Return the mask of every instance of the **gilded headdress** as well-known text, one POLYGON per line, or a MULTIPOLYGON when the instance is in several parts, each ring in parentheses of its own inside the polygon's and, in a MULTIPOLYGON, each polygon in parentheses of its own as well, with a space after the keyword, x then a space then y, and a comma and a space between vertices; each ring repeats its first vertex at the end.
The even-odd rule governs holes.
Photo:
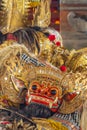
POLYGON ((75 71, 73 72, 77 71, 82 72, 82 71, 86 71, 87 69, 87 48, 85 48, 75 51, 71 51, 70 56, 69 54, 69 59, 66 63, 67 65, 70 69, 71 70, 75 71))
POLYGON ((50 23, 50 15, 51 17, 50 10, 50 0, 1 0, 0 5, 1 5, 0 8, 0 28, 1 32, 5 34, 6 33, 11 33, 24 27, 33 26, 42 26, 47 27, 50 23), (43 4, 43 9, 42 7, 43 4))

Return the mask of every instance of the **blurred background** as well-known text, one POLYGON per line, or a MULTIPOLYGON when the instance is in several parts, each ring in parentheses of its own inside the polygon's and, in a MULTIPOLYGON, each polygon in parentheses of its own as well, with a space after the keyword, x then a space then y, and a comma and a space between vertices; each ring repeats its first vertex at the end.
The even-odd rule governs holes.
POLYGON ((52 0, 51 9, 51 25, 49 25, 55 28, 55 29, 59 31, 63 39, 63 42, 64 46, 68 48, 69 49, 73 49, 71 48, 77 49, 84 48, 82 47, 87 47, 87 0, 78 0, 80 1, 76 0, 52 0))

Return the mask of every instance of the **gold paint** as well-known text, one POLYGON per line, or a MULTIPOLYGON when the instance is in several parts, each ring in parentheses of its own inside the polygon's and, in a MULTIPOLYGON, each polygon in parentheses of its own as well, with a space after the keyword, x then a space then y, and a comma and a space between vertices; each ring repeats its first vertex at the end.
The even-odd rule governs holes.
MULTIPOLYGON (((41 22, 42 20, 41 14, 38 19, 37 13, 40 14, 40 13, 46 15, 46 20, 45 19, 43 23, 44 24, 40 25, 45 27, 45 25, 48 26, 50 22, 50 17, 48 18, 45 12, 41 12, 44 10, 39 10, 40 6, 41 6, 42 8, 42 3, 43 5, 45 9, 50 7, 49 1, 51 0, 44 1, 43 3, 42 2, 42 0, 40 1, 41 0, 32 1, 34 0, 29 1, 31 0, 3 0, 1 3, 2 6, 3 4, 3 7, 1 7, 0 16, 0 28, 1 32, 5 34, 9 32, 12 33, 17 30, 20 29, 22 29, 24 27, 33 26, 31 25, 39 26, 39 22, 38 24, 39 19, 41 22), (29 16, 29 14, 30 16, 32 11, 33 20, 28 18, 29 16), (47 22, 48 19, 49 22, 47 22), (37 23, 36 21, 37 18, 37 23), (38 6, 38 10, 37 8, 38 6), (49 4, 46 4, 47 3, 49 4)), ((50 8, 49 11, 50 13, 50 8)))

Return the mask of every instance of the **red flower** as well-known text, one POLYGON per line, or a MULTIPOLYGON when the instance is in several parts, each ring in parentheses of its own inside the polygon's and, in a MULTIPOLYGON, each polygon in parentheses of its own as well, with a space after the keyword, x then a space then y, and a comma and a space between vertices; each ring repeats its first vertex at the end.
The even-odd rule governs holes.
POLYGON ((61 44, 59 41, 55 43, 57 46, 60 46, 61 44))
POLYGON ((62 65, 61 67, 60 65, 60 69, 63 73, 64 72, 67 70, 66 66, 62 65))
POLYGON ((49 35, 48 37, 50 41, 54 41, 55 39, 55 35, 49 35))

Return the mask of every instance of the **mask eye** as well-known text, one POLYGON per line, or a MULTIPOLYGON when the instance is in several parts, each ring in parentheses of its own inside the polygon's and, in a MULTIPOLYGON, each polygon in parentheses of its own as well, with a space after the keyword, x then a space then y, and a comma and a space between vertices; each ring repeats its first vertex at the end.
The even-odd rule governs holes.
POLYGON ((51 95, 56 95, 57 94, 56 90, 52 90, 50 91, 51 95))
POLYGON ((35 92, 35 93, 40 91, 41 88, 39 83, 37 82, 32 82, 30 85, 29 89, 31 92, 35 92))
POLYGON ((59 96, 59 93, 58 88, 54 87, 53 86, 50 90, 50 95, 53 96, 59 96))
POLYGON ((37 85, 32 85, 32 90, 36 90, 37 89, 37 85))

